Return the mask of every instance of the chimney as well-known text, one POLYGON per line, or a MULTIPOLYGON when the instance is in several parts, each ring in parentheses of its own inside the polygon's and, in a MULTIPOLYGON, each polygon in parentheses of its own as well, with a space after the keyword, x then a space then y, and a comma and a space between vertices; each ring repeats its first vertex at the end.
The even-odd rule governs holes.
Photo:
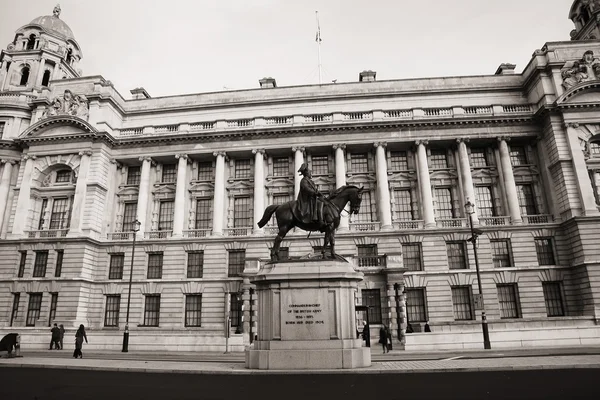
POLYGON ((359 82, 372 82, 376 80, 376 72, 371 70, 365 70, 359 73, 359 82))
POLYGON ((274 78, 270 77, 266 77, 259 80, 260 86, 262 88, 272 88, 277 87, 276 81, 274 78))
POLYGON ((151 98, 151 97, 144 88, 140 87, 141 88, 137 88, 130 90, 130 94, 131 93, 134 100, 145 99, 151 98))
POLYGON ((514 64, 506 63, 502 63, 498 68, 495 73, 495 75, 505 75, 514 74, 514 72, 516 65, 514 64))

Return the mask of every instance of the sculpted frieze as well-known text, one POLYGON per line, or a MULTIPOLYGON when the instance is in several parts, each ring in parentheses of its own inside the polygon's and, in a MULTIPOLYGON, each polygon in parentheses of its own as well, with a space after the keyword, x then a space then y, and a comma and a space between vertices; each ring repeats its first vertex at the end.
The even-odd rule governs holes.
POLYGON ((84 95, 75 95, 68 89, 64 91, 63 96, 58 96, 52 100, 51 104, 47 106, 41 118, 64 115, 76 116, 87 121, 89 113, 88 102, 84 95))
POLYGON ((566 90, 583 82, 592 81, 600 79, 600 62, 594 55, 593 51, 589 50, 583 54, 582 59, 577 61, 568 61, 561 70, 561 75, 563 79, 563 86, 566 90))

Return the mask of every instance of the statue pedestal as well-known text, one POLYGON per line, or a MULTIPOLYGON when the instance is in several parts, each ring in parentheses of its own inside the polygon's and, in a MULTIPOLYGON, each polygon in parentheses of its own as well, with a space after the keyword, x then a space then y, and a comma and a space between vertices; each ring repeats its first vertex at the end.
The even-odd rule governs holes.
POLYGON ((346 369, 371 366, 370 348, 362 347, 364 341, 356 338, 355 294, 359 283, 363 278, 363 274, 355 271, 348 262, 335 260, 297 260, 285 262, 268 263, 258 273, 252 281, 256 286, 258 301, 258 338, 246 352, 246 368, 255 369, 301 370, 322 369, 346 369))

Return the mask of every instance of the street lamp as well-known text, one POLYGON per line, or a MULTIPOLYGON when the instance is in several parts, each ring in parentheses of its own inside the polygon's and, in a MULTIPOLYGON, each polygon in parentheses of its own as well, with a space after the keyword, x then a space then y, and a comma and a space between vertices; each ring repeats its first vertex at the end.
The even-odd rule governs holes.
POLYGON ((242 320, 243 306, 243 296, 242 298, 243 292, 241 291, 236 293, 237 302, 238 310, 236 333, 236 334, 240 334, 243 333, 243 324, 242 320))
POLYGON ((397 322, 397 329, 398 331, 397 336, 399 341, 403 340, 402 339, 401 324, 401 320, 400 299, 400 294, 399 292, 400 288, 400 284, 398 283, 394 283, 395 297, 396 306, 397 322))
POLYGON ((131 298, 132 278, 132 274, 133 270, 136 240, 137 233, 141 228, 141 222, 136 219, 132 224, 133 239, 132 252, 131 264, 129 281, 128 290, 128 296, 126 316, 126 320, 125 329, 124 333, 123 340, 122 352, 128 352, 129 332, 129 328, 128 324, 129 322, 130 302, 131 298))
POLYGON ((482 290, 482 286, 478 258, 476 242, 477 241, 477 237, 484 232, 478 229, 474 229, 472 217, 475 211, 475 205, 469 201, 465 205, 465 211, 469 217, 469 224, 471 232, 471 238, 467 239, 472 243, 473 248, 479 292, 479 301, 477 302, 480 306, 481 310, 483 336, 484 340, 484 349, 491 349, 487 320, 484 305, 482 290))

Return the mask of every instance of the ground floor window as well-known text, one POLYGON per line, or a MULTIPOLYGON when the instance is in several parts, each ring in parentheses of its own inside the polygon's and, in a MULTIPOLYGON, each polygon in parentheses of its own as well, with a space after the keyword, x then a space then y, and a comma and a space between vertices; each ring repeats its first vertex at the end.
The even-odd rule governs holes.
POLYGON ((107 327, 119 327, 119 318, 121 295, 106 295, 106 302, 105 317, 104 326, 107 327))
POLYGON ((232 292, 234 293, 230 293, 230 318, 232 327, 236 327, 240 326, 241 322, 242 303, 241 296, 236 292, 232 292))
POLYGON ((412 288, 410 289, 406 289, 406 303, 408 322, 423 322, 427 321, 426 311, 425 288, 412 288))
POLYGON ((565 316, 565 312, 562 293, 562 287, 561 282, 543 282, 543 290, 546 308, 548 317, 565 316))
POLYGON ((38 318, 39 320, 40 315, 42 299, 42 293, 29 293, 29 300, 27 316, 26 321, 26 326, 34 326, 38 318))
POLYGON ((503 284, 503 285, 497 285, 499 301, 500 308, 501 318, 519 318, 520 314, 517 284, 503 284))
POLYGON ((14 321, 17 319, 20 300, 20 293, 13 293, 13 306, 11 315, 10 326, 13 326, 14 321))
POLYGON ((201 314, 202 296, 199 294, 195 294, 193 295, 186 295, 185 316, 185 327, 201 327, 201 314))
POLYGON ((48 324, 49 328, 54 320, 55 320, 56 316, 58 297, 58 293, 51 293, 51 300, 49 316, 48 324))
MULTIPOLYGON (((362 305, 368 307, 368 322, 371 324, 378 324, 382 323, 381 302, 380 293, 380 289, 362 289, 362 305)), ((367 318, 364 319, 367 320, 367 318)))
POLYGON ((471 286, 456 286, 451 288, 452 293, 453 311, 455 320, 474 320, 473 310, 472 295, 472 290, 471 286))
POLYGON ((145 303, 144 318, 143 325, 146 326, 159 327, 160 307, 160 295, 145 295, 145 303))

